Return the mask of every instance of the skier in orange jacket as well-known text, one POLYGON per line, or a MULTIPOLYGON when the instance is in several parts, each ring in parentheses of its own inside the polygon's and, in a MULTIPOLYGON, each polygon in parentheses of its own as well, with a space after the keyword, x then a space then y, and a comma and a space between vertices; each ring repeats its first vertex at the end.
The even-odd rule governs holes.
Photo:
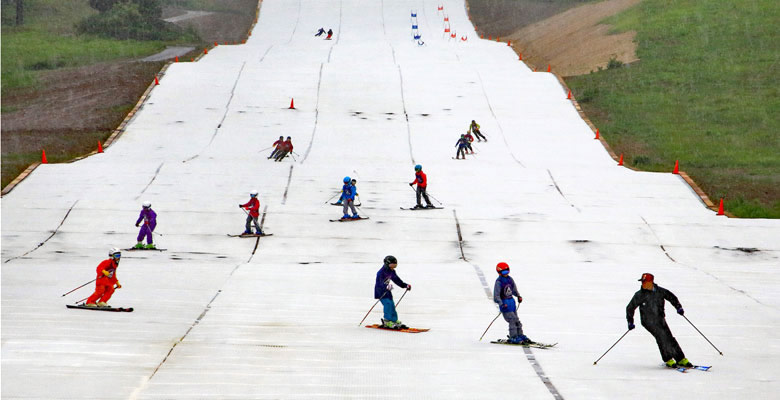
POLYGON ((86 307, 111 307, 106 303, 111 297, 115 290, 122 287, 117 278, 116 273, 121 256, 121 251, 117 248, 112 248, 108 254, 110 258, 101 262, 96 269, 97 276, 95 292, 86 300, 86 307))

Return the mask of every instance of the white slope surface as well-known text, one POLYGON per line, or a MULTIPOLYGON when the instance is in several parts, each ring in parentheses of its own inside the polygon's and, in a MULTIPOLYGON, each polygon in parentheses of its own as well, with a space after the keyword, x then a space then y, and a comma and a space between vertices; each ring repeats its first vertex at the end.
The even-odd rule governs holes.
MULTIPOLYGON (((531 72, 505 44, 478 40, 461 1, 264 0, 255 30, 245 46, 219 46, 197 63, 173 63, 124 134, 106 152, 75 163, 42 165, 2 201, 2 398, 154 399, 389 398, 548 398, 595 399, 674 397, 684 399, 770 398, 777 395, 780 353, 778 273, 780 238, 779 221, 726 219, 708 211, 678 175, 634 172, 616 166, 575 111, 553 74, 531 72), (710 372, 664 370, 653 338, 639 326, 594 367, 593 362, 626 331, 625 308, 643 271, 655 273, 657 283, 677 293, 690 319, 725 354, 721 356, 683 319, 667 306, 669 325, 692 362, 714 366, 710 372), (157 244, 167 252, 125 252, 117 275, 124 286, 111 299, 112 305, 136 307, 132 314, 68 310, 63 306, 91 294, 92 284, 64 298, 59 295, 93 277, 108 248, 133 246, 137 229, 133 226, 143 200, 150 200, 159 217, 157 244), (404 334, 361 328, 357 324, 371 306, 375 274, 387 253, 399 257, 398 275, 415 287, 398 307, 401 319, 409 325, 432 329, 425 334, 404 334), (488 343, 506 335, 506 323, 499 318, 481 343, 478 338, 498 311, 489 297, 498 261, 508 261, 525 301, 518 309, 527 334, 534 340, 559 343, 553 350, 530 350, 488 343), (341 209, 325 204, 346 174, 357 179, 365 222, 331 223, 341 209), (263 227, 274 236, 257 240, 226 237, 243 229, 244 215, 237 207, 255 187, 267 212, 263 227), (402 211, 413 204, 413 164, 423 163, 432 193, 447 208, 433 211, 402 211), (476 118, 490 142, 474 144, 478 153, 466 161, 453 160, 456 139, 476 118), (297 159, 274 164, 263 150, 280 135, 293 136, 297 159), (411 10, 416 10, 423 47, 411 40, 411 10), (312 36, 320 26, 336 31, 331 42, 312 36), (443 36, 445 13, 458 39, 443 36), (456 220, 463 239, 462 259, 456 220), (296 110, 286 109, 294 97, 296 110)), ((366 323, 377 323, 382 313, 376 307, 366 323)))

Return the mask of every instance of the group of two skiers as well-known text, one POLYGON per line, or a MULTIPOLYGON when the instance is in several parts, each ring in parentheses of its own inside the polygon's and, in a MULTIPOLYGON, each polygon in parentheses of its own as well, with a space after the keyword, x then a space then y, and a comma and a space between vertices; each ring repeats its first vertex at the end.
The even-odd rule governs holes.
POLYGON ((274 158, 274 161, 280 162, 289 154, 293 152, 293 145, 291 141, 291 137, 289 135, 285 140, 283 136, 280 136, 279 139, 272 144, 273 150, 268 159, 274 158))
MULTIPOLYGON (((329 29, 327 32, 326 40, 330 40, 332 39, 333 31, 332 29, 329 29)), ((321 27, 315 35, 317 37, 318 37, 326 33, 326 31, 321 27)))

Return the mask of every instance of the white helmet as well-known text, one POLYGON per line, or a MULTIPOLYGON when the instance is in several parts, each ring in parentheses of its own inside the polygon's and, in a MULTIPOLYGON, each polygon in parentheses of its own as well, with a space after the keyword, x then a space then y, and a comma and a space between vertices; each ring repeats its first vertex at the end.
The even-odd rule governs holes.
POLYGON ((118 255, 121 256, 121 250, 118 248, 111 248, 108 254, 109 257, 114 257, 118 255))
POLYGON ((151 207, 151 202, 149 201, 144 201, 142 204, 142 205, 144 208, 148 208, 151 207))
POLYGON ((258 190, 256 189, 254 189, 250 191, 250 195, 253 196, 253 197, 258 195, 258 190))

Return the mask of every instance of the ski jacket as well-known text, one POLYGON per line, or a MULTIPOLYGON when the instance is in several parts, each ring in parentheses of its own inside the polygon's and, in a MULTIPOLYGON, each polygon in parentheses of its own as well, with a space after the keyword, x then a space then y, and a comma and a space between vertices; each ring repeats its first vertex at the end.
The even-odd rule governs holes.
POLYGON ((476 123, 471 123, 468 132, 479 131, 480 127, 480 125, 476 123))
POLYGON ((472 136, 470 132, 466 134, 465 137, 468 141, 470 143, 474 141, 474 137, 472 136))
POLYGON ((118 268, 118 264, 112 257, 101 262, 96 269, 97 277, 96 283, 99 285, 109 286, 117 283, 116 269, 118 268), (108 271, 110 275, 106 276, 102 271, 108 271))
POLYGON ((355 196, 355 187, 348 183, 347 183, 343 185, 342 190, 342 200, 346 201, 353 200, 354 200, 355 196))
POLYGON ((276 148, 282 144, 283 142, 284 144, 284 140, 280 139, 279 139, 275 141, 272 146, 275 148, 276 148))
POLYGON ((419 185, 417 186, 423 188, 427 187, 427 177, 425 173, 420 170, 415 173, 415 180, 410 183, 415 184, 419 185))
POLYGON ((459 139, 458 140, 456 143, 456 147, 463 148, 467 147, 469 144, 468 140, 464 137, 459 139))
POLYGON ((626 317, 628 322, 634 324, 634 313, 636 308, 639 307, 640 313, 640 319, 643 326, 657 326, 664 322, 665 316, 664 306, 665 306, 664 300, 668 301, 677 309, 682 307, 676 296, 671 291, 654 284, 652 290, 641 289, 635 293, 631 300, 626 307, 626 317))
POLYGON ((494 300, 500 307, 503 303, 508 307, 499 309, 503 312, 512 312, 516 311, 516 304, 513 296, 520 296, 513 278, 506 276, 499 276, 496 280, 493 293, 494 295, 494 300))
POLYGON ((260 205, 259 201, 256 197, 252 197, 248 202, 240 206, 248 210, 251 217, 255 217, 255 218, 259 216, 259 209, 260 205))
POLYGON ((286 140, 280 145, 280 150, 291 152, 293 151, 293 145, 290 139, 286 140))
POLYGON ((144 208, 142 209, 138 218, 135 224, 137 225, 143 220, 145 225, 148 225, 152 232, 156 226, 156 213, 150 208, 144 208))
POLYGON ((394 270, 385 265, 377 272, 374 293, 374 299, 386 298, 392 300, 392 292, 386 288, 390 280, 395 283, 400 287, 406 288, 408 285, 400 279, 394 270))

